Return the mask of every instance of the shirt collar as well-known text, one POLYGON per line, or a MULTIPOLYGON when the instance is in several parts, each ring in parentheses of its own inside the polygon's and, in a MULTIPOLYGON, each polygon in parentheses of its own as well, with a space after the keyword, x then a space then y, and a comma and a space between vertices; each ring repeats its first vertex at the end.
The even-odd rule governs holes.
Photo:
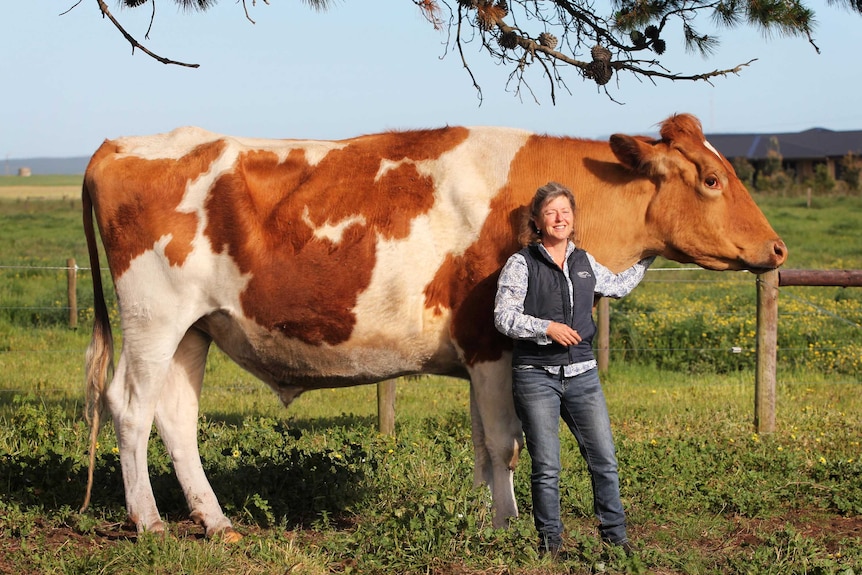
MULTIPOLYGON (((568 258, 576 248, 575 244, 570 240, 567 243, 565 258, 568 259, 568 258)), ((552 257, 543 244, 539 243, 538 245, 545 255, 551 259, 553 259, 552 257)))

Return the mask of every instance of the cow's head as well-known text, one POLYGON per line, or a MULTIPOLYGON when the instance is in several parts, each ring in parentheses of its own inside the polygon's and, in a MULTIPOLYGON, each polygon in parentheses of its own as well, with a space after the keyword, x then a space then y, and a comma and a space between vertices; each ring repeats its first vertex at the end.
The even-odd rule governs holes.
POLYGON ((779 267, 787 258, 787 248, 767 221, 728 161, 705 140, 700 123, 693 115, 674 115, 662 123, 659 140, 615 134, 610 139, 611 148, 621 163, 629 169, 656 182, 656 192, 647 209, 648 228, 654 230, 656 242, 664 257, 683 263, 692 262, 711 270, 749 270, 758 272, 779 267))

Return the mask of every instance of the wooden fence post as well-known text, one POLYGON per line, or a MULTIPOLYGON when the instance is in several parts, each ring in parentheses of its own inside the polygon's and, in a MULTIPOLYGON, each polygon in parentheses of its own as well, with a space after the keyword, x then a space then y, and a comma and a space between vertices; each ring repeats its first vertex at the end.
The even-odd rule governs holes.
POLYGON ((394 435, 395 423, 395 409, 396 379, 390 379, 377 383, 377 389, 378 411, 378 429, 381 434, 390 435, 394 435))
POLYGON ((601 372, 607 372, 609 365, 609 299, 603 296, 599 301, 597 307, 597 329, 598 329, 596 342, 597 346, 597 356, 598 370, 601 372))
POLYGON ((757 275, 756 348, 757 361, 755 379, 755 415, 754 420, 755 428, 758 433, 766 433, 775 431, 777 331, 778 323, 778 296, 779 274, 777 269, 757 275))
POLYGON ((67 296, 69 312, 68 319, 69 327, 73 329, 77 329, 77 268, 75 258, 67 258, 67 296))

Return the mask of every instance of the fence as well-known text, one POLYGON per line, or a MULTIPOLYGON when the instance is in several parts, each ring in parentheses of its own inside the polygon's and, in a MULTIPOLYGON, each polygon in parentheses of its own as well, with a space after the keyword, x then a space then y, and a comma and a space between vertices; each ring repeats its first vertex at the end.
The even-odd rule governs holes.
POLYGON ((757 363, 755 378, 755 426, 758 432, 771 432, 775 430, 777 332, 778 328, 778 288, 782 286, 819 286, 862 287, 862 270, 838 270, 834 271, 814 270, 774 270, 758 275, 757 282, 757 363))
MULTIPOLYGON (((779 286, 823 286, 862 287, 862 270, 774 270, 757 276, 755 397, 754 414, 754 424, 758 432, 773 432, 775 427, 778 313, 778 300, 779 286)), ((396 380, 387 380, 377 384, 378 425, 380 432, 388 434, 394 433, 396 380)), ((596 353, 600 371, 606 371, 610 364, 610 309, 608 300, 602 297, 597 306, 597 322, 596 353)), ((78 323, 77 272, 88 268, 79 268, 74 259, 68 258, 65 268, 47 267, 42 269, 65 269, 67 278, 68 323, 74 329, 78 323)), ((701 270, 699 268, 685 268, 677 271, 701 270)))

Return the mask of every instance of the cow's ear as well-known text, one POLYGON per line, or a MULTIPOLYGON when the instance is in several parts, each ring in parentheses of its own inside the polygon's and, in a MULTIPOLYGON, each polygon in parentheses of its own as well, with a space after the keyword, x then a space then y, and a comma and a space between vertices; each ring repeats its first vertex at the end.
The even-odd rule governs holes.
POLYGON ((615 134, 610 137, 610 146, 617 159, 626 167, 634 172, 648 177, 663 174, 666 170, 661 160, 661 156, 657 151, 653 141, 642 137, 634 137, 622 134, 615 134))

